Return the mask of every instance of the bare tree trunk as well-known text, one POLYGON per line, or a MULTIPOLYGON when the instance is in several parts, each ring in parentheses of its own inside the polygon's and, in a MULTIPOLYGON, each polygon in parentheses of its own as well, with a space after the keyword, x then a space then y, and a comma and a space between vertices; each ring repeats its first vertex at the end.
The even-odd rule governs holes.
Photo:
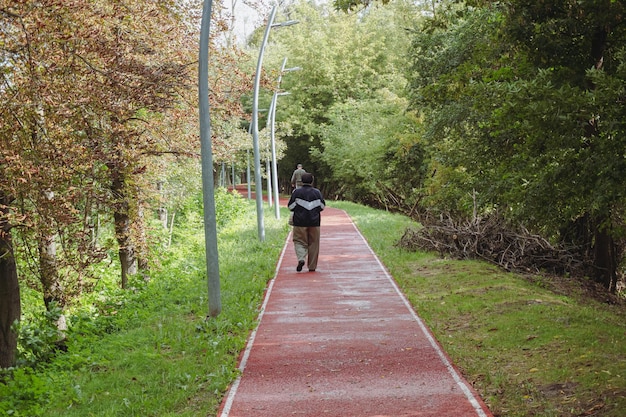
MULTIPOLYGON (((60 280, 58 270, 56 237, 52 235, 40 237, 39 245, 40 282, 42 283, 44 303, 49 312, 54 305, 62 310, 64 309, 66 300, 64 292, 64 287, 60 280)), ((61 313, 56 323, 59 331, 59 339, 57 343, 63 343, 66 337, 67 325, 65 314, 61 313)))
MULTIPOLYGON (((594 234, 594 265, 597 270, 595 280, 600 283, 611 292, 616 292, 618 261, 619 256, 617 246, 615 241, 609 230, 602 226, 605 219, 596 219, 594 234)), ((603 56, 607 45, 608 33, 606 28, 599 28, 594 34, 592 38, 591 55, 595 68, 599 70, 603 68, 603 56)), ((591 129, 591 133, 595 135, 599 135, 599 129, 597 119, 593 119, 589 122, 591 129)))
POLYGON ((116 238, 118 242, 119 252, 118 250, 121 267, 121 288, 127 288, 128 276, 136 274, 137 270, 136 265, 135 247, 130 236, 130 218, 126 213, 120 212, 114 213, 116 238))
POLYGON ((617 279, 617 253, 615 241, 611 235, 604 228, 598 228, 595 230, 594 243, 594 265, 596 269, 595 280, 611 292, 615 292, 617 279))
POLYGON ((161 181, 157 182, 157 189, 162 200, 159 208, 158 209, 158 214, 159 220, 163 227, 163 228, 167 230, 168 224, 168 213, 167 209, 164 205, 165 199, 163 195, 163 183, 164 182, 161 181))
POLYGON ((126 177, 117 166, 112 164, 108 167, 112 170, 112 180, 111 189, 116 200, 114 216, 116 239, 119 247, 118 251, 121 267, 121 288, 127 288, 128 276, 136 274, 136 261, 135 246, 131 234, 130 206, 128 192, 125 182, 126 177))
POLYGON ((599 283, 613 293, 616 289, 618 262, 620 255, 618 247, 609 229, 602 225, 609 223, 602 216, 593 218, 593 216, 587 213, 573 221, 561 230, 561 242, 569 247, 573 246, 579 248, 577 251, 581 259, 591 262, 593 270, 588 271, 588 275, 595 281, 599 283))
POLYGON ((171 247, 172 237, 173 233, 174 223, 176 213, 177 212, 173 211, 171 216, 171 220, 169 229, 168 234, 168 239, 167 248, 169 248, 171 247))
POLYGON ((56 253, 56 243, 53 235, 39 237, 39 267, 40 281, 42 285, 44 302, 48 311, 52 303, 56 303, 62 306, 63 294, 62 287, 59 282, 56 253))
MULTIPOLYGON (((39 237, 38 247, 39 253, 39 271, 40 279, 43 289, 44 303, 49 311, 51 303, 55 302, 61 307, 63 307, 63 289, 59 279, 57 260, 57 254, 56 239, 54 234, 44 234, 39 237)), ((45 193, 48 201, 52 202, 55 193, 49 191, 45 193)))
POLYGON ((148 247, 146 234, 145 219, 145 212, 143 204, 139 203, 137 219, 136 220, 136 228, 138 229, 137 236, 138 234, 137 257, 137 266, 139 271, 145 272, 149 271, 148 254, 148 247))
POLYGON ((7 205, 9 204, 11 199, 0 192, 0 368, 6 368, 15 365, 17 349, 17 335, 12 328, 13 323, 20 319, 21 313, 20 291, 17 272, 17 268, 14 257, 11 234, 11 227, 6 218, 8 211, 7 205))

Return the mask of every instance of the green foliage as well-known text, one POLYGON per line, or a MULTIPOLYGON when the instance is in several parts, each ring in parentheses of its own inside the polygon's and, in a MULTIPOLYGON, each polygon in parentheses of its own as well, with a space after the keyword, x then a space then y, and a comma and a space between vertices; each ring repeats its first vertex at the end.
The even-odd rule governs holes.
MULTIPOLYGON (((228 223, 241 216, 248 203, 236 192, 229 192, 225 187, 215 187, 214 192, 216 223, 219 228, 226 226, 228 223)), ((194 193, 181 200, 178 206, 177 223, 178 226, 193 224, 198 227, 202 227, 203 217, 203 203, 202 196, 194 193)))
POLYGON ((245 202, 242 196, 235 191, 230 192, 225 188, 220 187, 215 189, 215 202, 216 220, 218 227, 222 227, 243 215, 247 207, 247 202, 245 202))
POLYGON ((410 87, 411 107, 421 114, 419 131, 426 149, 431 156, 429 172, 433 175, 426 181, 422 192, 425 196, 421 207, 463 215, 471 213, 477 201, 482 209, 491 208, 494 202, 489 198, 498 191, 492 188, 499 173, 493 173, 493 158, 498 148, 489 149, 489 133, 481 128, 492 112, 497 110, 501 104, 500 98, 482 86, 499 84, 515 77, 523 61, 513 68, 507 60, 508 54, 504 46, 496 42, 502 20, 502 13, 495 8, 486 10, 468 10, 464 13, 449 14, 446 24, 442 26, 435 22, 425 22, 422 29, 413 34, 413 42, 411 48, 410 87))
MULTIPOLYGON (((301 71, 290 73, 283 78, 282 88, 292 93, 280 105, 278 117, 290 122, 292 133, 287 142, 285 164, 280 176, 289 176, 297 163, 303 163, 306 169, 315 173, 321 188, 330 195, 345 192, 348 183, 355 184, 354 173, 350 169, 333 164, 341 150, 329 149, 333 155, 323 156, 327 149, 323 143, 330 133, 334 138, 342 132, 357 133, 361 139, 368 129, 374 128, 361 155, 376 141, 374 148, 381 154, 386 138, 377 136, 379 125, 389 127, 403 117, 388 111, 392 105, 402 114, 402 106, 395 101, 403 96, 406 82, 402 73, 408 41, 406 34, 419 16, 415 5, 409 2, 400 1, 385 7, 372 7, 360 14, 336 13, 326 4, 315 6, 307 2, 299 2, 289 9, 289 18, 301 21, 296 30, 278 31, 272 35, 279 45, 274 46, 276 64, 267 64, 277 68, 284 56, 288 56, 290 65, 301 67, 301 71), (355 127, 350 127, 346 117, 354 117, 355 127), (355 114, 359 109, 366 110, 367 117, 355 114), (374 110, 386 106, 385 101, 389 107, 378 113, 374 110)), ((377 180, 371 176, 363 190, 357 190, 356 194, 364 198, 375 200, 379 197, 371 194, 377 180)), ((402 135, 404 125, 401 121, 397 135, 402 135)), ((271 53, 268 62, 272 60, 271 53)))
MULTIPOLYGON (((335 9, 345 11, 345 12, 357 10, 368 7, 376 2, 376 0, 334 0, 333 3, 335 9)), ((387 4, 390 0, 379 0, 383 4, 387 4)))
MULTIPOLYGON (((617 267, 622 255, 619 240, 624 239, 624 173, 622 113, 619 103, 623 76, 621 54, 624 39, 620 29, 603 35, 604 29, 615 27, 615 21, 604 12, 596 14, 587 3, 563 1, 555 4, 532 5, 513 1, 514 8, 496 4, 449 15, 445 26, 432 21, 413 37, 410 85, 412 107, 422 113, 422 130, 435 174, 427 183, 427 207, 467 216, 474 210, 485 212, 496 209, 506 216, 551 239, 565 241, 578 247, 582 256, 590 256, 595 269, 594 278, 613 289, 617 267), (568 231, 589 218, 585 228, 578 227, 575 238, 568 231), (580 14, 580 19, 571 17, 574 9, 580 14), (594 61, 603 69, 590 69, 594 61)), ((614 4, 615 10, 621 10, 621 5, 614 4)))
POLYGON ((480 169, 485 173, 485 166, 489 166, 488 177, 492 185, 490 189, 481 188, 489 200, 511 208, 510 214, 553 235, 557 233, 559 228, 586 212, 593 212, 598 205, 595 201, 605 190, 599 189, 597 171, 603 157, 597 148, 592 152, 588 141, 582 137, 582 127, 592 116, 592 108, 585 93, 574 87, 563 86, 558 88, 549 81, 550 73, 540 72, 536 78, 495 85, 485 85, 485 90, 489 90, 500 97, 500 104, 481 125, 482 131, 489 136, 477 137, 477 142, 469 141, 466 148, 478 163, 471 170, 475 177, 480 169), (555 110, 554 103, 558 101, 559 105, 555 110))
POLYGON ((404 112, 406 101, 386 90, 380 96, 367 100, 352 100, 333 106, 329 113, 329 123, 323 127, 321 134, 321 150, 316 149, 311 152, 313 156, 331 168, 331 176, 324 179, 327 183, 332 182, 338 184, 334 195, 354 201, 377 206, 411 207, 413 194, 423 184, 425 173, 425 151, 421 144, 415 142, 415 119, 404 112), (401 196, 392 202, 390 196, 401 196))
POLYGON ((15 329, 18 335, 18 353, 17 366, 22 367, 35 367, 50 360, 57 351, 56 343, 61 340, 63 336, 57 327, 57 323, 62 314, 61 310, 54 302, 49 308, 28 320, 23 320, 16 324, 15 329))
POLYGON ((47 379, 36 373, 29 368, 19 368, 17 369, 0 370, 0 416, 23 417, 35 417, 47 415, 45 411, 53 388, 47 379))
POLYGON ((611 74, 616 67, 614 62, 615 54, 626 40, 626 31, 623 24, 624 2, 595 0, 590 1, 562 0, 554 2, 530 2, 514 0, 508 2, 506 31, 508 39, 527 52, 534 65, 539 68, 554 70, 554 79, 557 84, 565 83, 583 88, 588 87, 585 71, 595 66, 602 67, 611 74))

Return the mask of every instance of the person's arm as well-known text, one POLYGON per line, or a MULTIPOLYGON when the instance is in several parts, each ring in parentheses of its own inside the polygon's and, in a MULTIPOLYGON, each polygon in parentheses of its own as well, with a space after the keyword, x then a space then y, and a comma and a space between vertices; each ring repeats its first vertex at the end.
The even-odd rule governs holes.
POLYGON ((288 205, 289 210, 294 211, 292 210, 296 207, 292 204, 295 202, 295 197, 293 192, 291 195, 287 207, 288 205))

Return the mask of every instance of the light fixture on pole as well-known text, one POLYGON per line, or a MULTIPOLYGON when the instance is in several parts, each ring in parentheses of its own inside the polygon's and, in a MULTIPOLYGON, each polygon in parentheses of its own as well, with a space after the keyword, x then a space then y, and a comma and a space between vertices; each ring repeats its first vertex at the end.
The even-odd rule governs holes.
POLYGON ((260 49, 257 65, 254 83, 252 119, 253 151, 254 155, 255 187, 256 201, 258 236, 260 241, 265 241, 265 231, 263 215, 263 205, 260 156, 259 145, 258 112, 258 101, 261 72, 264 50, 268 40, 270 31, 272 27, 280 27, 289 26, 298 23, 298 21, 293 20, 276 24, 273 23, 277 9, 275 4, 270 14, 262 43, 260 49))

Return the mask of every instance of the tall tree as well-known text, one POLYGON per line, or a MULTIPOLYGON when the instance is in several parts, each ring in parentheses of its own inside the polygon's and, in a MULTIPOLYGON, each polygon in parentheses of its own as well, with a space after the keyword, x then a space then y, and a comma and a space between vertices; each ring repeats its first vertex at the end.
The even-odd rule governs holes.
MULTIPOLYGON (((103 213, 115 218, 122 263, 125 273, 133 263, 134 251, 142 236, 141 209, 150 191, 145 173, 151 168, 154 156, 165 153, 197 154, 197 112, 188 110, 192 104, 197 34, 197 14, 192 4, 173 1, 72 1, 48 0, 39 2, 0 0, 0 77, 0 194, 3 198, 0 207, 1 238, 4 251, 0 280, 3 284, 0 303, 3 307, 2 322, 4 331, 15 317, 19 318, 19 287, 14 285, 16 271, 13 254, 29 259, 47 301, 61 301, 80 291, 86 268, 104 255, 90 237, 91 218, 103 213), (192 126, 179 131, 163 127, 177 118, 176 126, 192 126), (12 232, 18 232, 20 246, 14 248, 12 232)), ((6 331, 2 341, 2 352, 15 352, 14 338, 6 331)), ((237 91, 233 91, 228 100, 215 100, 217 107, 228 108, 225 102, 237 102, 237 91)), ((214 85, 221 85, 223 78, 217 69, 214 85)), ((229 58, 230 68, 238 60, 229 58)))
MULTIPOLYGON (((414 106, 425 113, 424 133, 431 143, 440 166, 433 180, 441 191, 455 189, 459 192, 447 194, 446 205, 463 210, 477 202, 485 211, 497 207, 513 219, 553 239, 577 246, 592 259, 593 269, 589 274, 609 289, 614 288, 618 264, 621 257, 619 239, 623 239, 623 176, 614 174, 623 172, 623 138, 620 118, 615 118, 616 96, 600 92, 599 85, 615 85, 621 61, 614 59, 625 43, 621 27, 621 2, 613 2, 612 19, 602 10, 603 2, 554 2, 544 4, 512 1, 506 4, 492 5, 448 15, 446 24, 441 25, 442 20, 415 34, 411 85, 414 106), (612 28, 604 46, 597 45, 605 28, 612 28), (604 168, 607 164, 613 168, 611 174, 604 168)), ((437 193, 433 199, 441 199, 445 194, 437 193)))
POLYGON ((603 98, 615 99, 613 95, 605 95, 596 91, 596 81, 602 79, 604 83, 613 79, 619 80, 623 74, 619 71, 623 64, 620 55, 626 45, 625 6, 623 2, 604 0, 581 2, 570 0, 563 0, 547 4, 512 1, 508 3, 508 33, 511 39, 524 50, 531 61, 539 68, 549 71, 550 81, 557 88, 572 89, 579 98, 581 114, 569 117, 570 126, 563 126, 573 134, 559 147, 571 156, 562 165, 566 170, 558 170, 559 182, 564 183, 576 181, 583 204, 566 203, 570 213, 569 229, 575 227, 581 232, 580 224, 584 222, 586 226, 584 233, 578 233, 575 243, 590 248, 594 261, 596 279, 611 290, 615 289, 617 269, 621 255, 617 239, 626 237, 619 224, 623 218, 624 198, 622 190, 626 184, 621 179, 625 173, 623 159, 624 139, 621 126, 621 117, 613 118, 614 113, 611 109, 620 105, 615 101, 604 102, 603 98), (587 181, 572 177, 573 169, 591 174, 587 181), (613 169, 609 173, 601 167, 606 163, 613 169), (578 125, 578 130, 571 130, 572 125, 578 125), (601 181, 602 187, 598 187, 597 179, 601 181))
MULTIPOLYGON (((15 194, 20 201, 29 203, 22 208, 32 207, 28 225, 41 240, 39 245, 42 282, 46 288, 56 285, 55 263, 52 258, 52 234, 39 232, 56 224, 59 228, 80 221, 79 210, 71 210, 82 205, 81 196, 89 191, 71 192, 78 184, 87 185, 83 178, 98 174, 90 180, 92 184, 116 184, 118 167, 126 160, 142 164, 133 149, 142 149, 150 144, 142 144, 140 112, 163 110, 170 104, 175 93, 174 83, 181 88, 186 72, 180 56, 162 54, 165 61, 156 60, 158 43, 172 42, 165 51, 176 44, 178 33, 167 27, 175 27, 176 15, 172 4, 147 2, 139 6, 121 3, 95 2, 74 2, 71 6, 65 2, 50 1, 42 3, 17 2, 3 8, 6 18, 4 26, 11 35, 5 49, 10 60, 10 76, 6 78, 6 88, 14 92, 11 105, 18 110, 12 113, 19 126, 14 136, 23 135, 22 146, 4 148, 8 154, 12 149, 27 163, 25 175, 4 177, 9 181, 15 178, 28 178, 28 186, 15 194), (112 167, 113 177, 107 181, 105 167, 112 167), (163 39, 158 33, 167 33, 169 38, 163 39), (54 195, 54 199, 47 201, 45 195, 54 195)), ((106 201, 106 195, 101 194, 99 200, 106 201)))
POLYGON ((12 325, 20 319, 21 312, 20 293, 17 270, 12 243, 11 226, 7 219, 7 212, 11 202, 12 198, 0 192, 0 302, 0 368, 7 368, 15 364, 17 350, 17 336, 12 325))
MULTIPOLYGON (((277 120, 289 120, 292 128, 292 136, 287 139, 288 147, 280 176, 289 178, 296 164, 302 162, 307 169, 315 172, 325 193, 334 194, 342 188, 342 184, 353 183, 339 177, 340 167, 331 165, 334 157, 324 158, 325 146, 330 145, 330 141, 322 141, 323 135, 332 131, 332 125, 341 119, 331 120, 331 116, 348 108, 343 104, 349 102, 358 107, 360 101, 376 101, 388 97, 392 107, 396 96, 401 97, 404 93, 405 80, 401 69, 405 64, 406 56, 401 53, 408 47, 407 29, 411 28, 418 15, 415 6, 408 2, 398 2, 389 8, 373 7, 359 14, 348 14, 336 12, 326 4, 316 6, 306 2, 298 2, 285 11, 286 16, 301 22, 293 31, 276 31, 275 37, 277 45, 272 49, 280 51, 273 55, 276 68, 284 57, 288 57, 289 66, 301 67, 302 70, 283 76, 281 88, 291 93, 280 105, 277 120)), ((388 115, 376 114, 376 119, 361 120, 355 124, 364 123, 364 129, 374 124, 386 125, 378 119, 388 115)), ((384 143, 386 139, 373 134, 371 139, 384 143)), ((344 124, 336 132, 348 127, 344 124)))

